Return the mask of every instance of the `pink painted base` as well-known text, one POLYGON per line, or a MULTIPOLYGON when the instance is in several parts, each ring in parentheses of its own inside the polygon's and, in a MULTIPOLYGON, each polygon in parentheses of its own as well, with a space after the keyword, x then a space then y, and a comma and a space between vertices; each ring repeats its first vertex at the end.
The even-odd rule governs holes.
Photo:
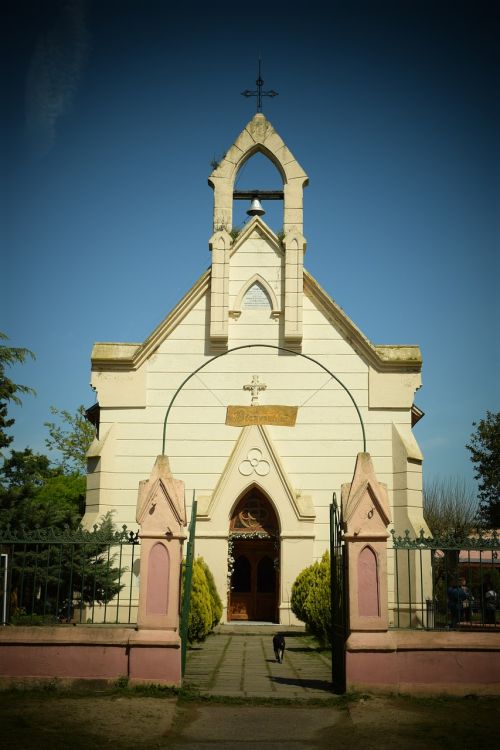
POLYGON ((135 631, 129 642, 129 677, 132 683, 140 683, 151 682, 179 686, 181 685, 181 642, 178 634, 172 631, 141 630, 135 631))
POLYGON ((0 630, 0 679, 4 684, 10 680, 56 678, 64 680, 115 680, 120 677, 129 677, 132 682, 149 682, 177 686, 181 685, 181 663, 180 640, 177 633, 169 631, 137 631, 125 628, 59 627, 55 628, 8 628, 0 630))
POLYGON ((461 695, 470 693, 489 694, 500 694, 500 633, 483 634, 437 633, 418 631, 394 631, 386 633, 354 633, 348 638, 346 660, 348 690, 393 691, 408 693, 443 693, 461 695))

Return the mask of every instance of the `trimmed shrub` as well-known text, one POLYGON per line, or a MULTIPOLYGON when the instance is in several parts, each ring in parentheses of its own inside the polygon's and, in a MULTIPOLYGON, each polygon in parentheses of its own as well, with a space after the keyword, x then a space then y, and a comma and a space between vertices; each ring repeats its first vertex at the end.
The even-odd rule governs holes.
POLYGON ((307 631, 314 635, 323 643, 328 644, 331 640, 331 613, 330 590, 330 562, 329 553, 325 552, 320 562, 316 562, 301 572, 292 586, 291 609, 298 618, 306 624, 307 631))
POLYGON ((204 559, 199 557, 194 560, 193 565, 191 590, 190 605, 188 619, 188 639, 189 643, 204 641, 207 636, 218 623, 222 615, 222 603, 216 588, 214 578, 204 559))
POLYGON ((292 611, 298 619, 305 623, 307 622, 306 601, 312 586, 316 568, 319 563, 315 563, 301 571, 292 586, 291 599, 291 607, 292 611))
POLYGON ((195 559, 193 565, 190 603, 188 619, 188 640, 190 643, 204 641, 212 627, 212 610, 210 594, 205 572, 198 559, 195 559))
POLYGON ((219 623, 222 616, 223 609, 222 602, 218 593, 212 572, 203 558, 199 557, 198 560, 203 568, 207 581, 211 601, 212 617, 212 629, 219 623))
POLYGON ((316 564, 315 574, 311 590, 306 602, 306 610, 308 617, 308 628, 312 634, 316 636, 322 643, 330 643, 331 639, 331 597, 330 574, 330 559, 327 551, 323 556, 321 562, 316 564))

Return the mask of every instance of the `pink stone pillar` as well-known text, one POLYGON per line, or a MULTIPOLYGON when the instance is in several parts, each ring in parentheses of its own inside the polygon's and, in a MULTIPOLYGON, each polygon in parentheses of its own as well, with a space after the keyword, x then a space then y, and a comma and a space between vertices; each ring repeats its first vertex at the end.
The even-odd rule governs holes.
POLYGON ((136 682, 161 682, 171 684, 181 684, 181 664, 179 626, 182 547, 185 538, 186 514, 183 482, 173 478, 167 457, 161 454, 156 460, 150 478, 139 483, 136 519, 140 527, 139 536, 141 540, 139 602, 137 622, 138 632, 130 643, 130 678, 136 682))
POLYGON ((390 512, 386 485, 377 481, 370 455, 366 453, 358 453, 352 483, 342 485, 342 503, 345 528, 344 537, 347 545, 349 608, 349 623, 351 632, 362 631, 387 631, 388 623, 387 546, 388 533, 387 528, 390 522, 390 512))
POLYGON ((138 624, 139 628, 162 629, 177 631, 179 626, 180 596, 180 574, 182 558, 182 546, 185 538, 186 514, 184 495, 184 483, 172 477, 167 456, 162 455, 157 457, 153 470, 149 479, 140 483, 136 519, 140 526, 141 552, 138 624))

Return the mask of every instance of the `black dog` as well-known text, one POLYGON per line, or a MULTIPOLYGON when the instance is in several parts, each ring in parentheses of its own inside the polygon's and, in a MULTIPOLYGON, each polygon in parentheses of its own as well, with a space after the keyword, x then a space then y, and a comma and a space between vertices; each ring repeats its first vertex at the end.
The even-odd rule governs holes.
POLYGON ((273 647, 277 663, 282 663, 284 654, 285 646, 285 637, 281 634, 276 634, 273 638, 273 647))

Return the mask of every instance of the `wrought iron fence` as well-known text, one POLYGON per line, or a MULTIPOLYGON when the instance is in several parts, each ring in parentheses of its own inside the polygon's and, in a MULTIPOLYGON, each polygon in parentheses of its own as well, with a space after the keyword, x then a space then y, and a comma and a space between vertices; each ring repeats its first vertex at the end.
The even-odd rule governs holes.
POLYGON ((94 531, 47 528, 27 529, 23 527, 16 529, 0 528, 0 613, 2 624, 19 625, 53 625, 65 623, 108 624, 135 624, 138 599, 138 534, 123 526, 121 531, 115 531, 108 527, 94 527, 94 531))
POLYGON ((392 558, 389 556, 389 591, 394 591, 389 603, 390 624, 396 628, 423 628, 433 630, 449 630, 492 631, 500 629, 500 540, 496 532, 458 539, 453 536, 427 537, 422 530, 417 538, 411 538, 408 531, 402 538, 393 532, 392 558))

